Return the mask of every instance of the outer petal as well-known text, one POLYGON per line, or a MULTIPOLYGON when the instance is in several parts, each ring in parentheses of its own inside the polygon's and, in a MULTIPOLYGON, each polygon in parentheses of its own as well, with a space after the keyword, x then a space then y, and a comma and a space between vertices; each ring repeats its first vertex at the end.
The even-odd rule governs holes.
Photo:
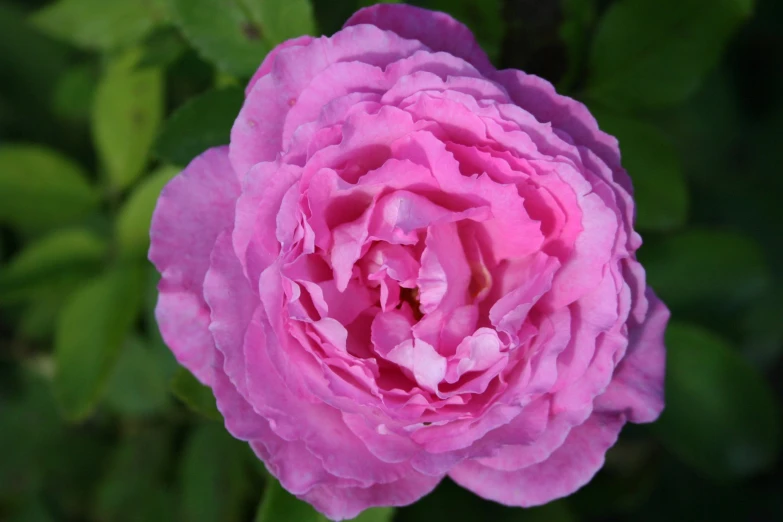
POLYGON ((378 506, 402 506, 411 504, 429 493, 435 488, 442 478, 423 475, 414 472, 410 476, 402 478, 392 483, 374 485, 367 488, 322 486, 316 487, 301 497, 329 518, 335 520, 352 519, 365 509, 378 506))
POLYGON ((471 31, 464 25, 445 13, 432 11, 403 4, 378 4, 358 11, 345 23, 344 27, 362 24, 371 24, 383 29, 390 30, 405 38, 417 39, 435 51, 444 51, 468 61, 484 74, 489 73, 494 69, 488 58, 476 41, 471 31))
POLYGON ((175 178, 163 189, 152 219, 149 258, 161 274, 156 317, 164 340, 181 364, 189 369, 198 379, 207 384, 211 383, 211 367, 214 345, 209 329, 209 310, 203 296, 203 281, 209 266, 210 254, 219 234, 232 223, 235 202, 239 194, 239 184, 228 160, 227 147, 212 148, 194 159, 183 172, 175 178))
POLYGON ((278 45, 267 54, 260 66, 250 79, 246 87, 245 92, 246 97, 250 93, 253 87, 258 80, 271 72, 275 60, 280 51, 287 48, 304 46, 310 43, 314 38, 308 35, 304 35, 299 37, 288 40, 278 45))
POLYGON ((564 444, 544 461, 517 471, 501 471, 487 467, 475 461, 467 461, 459 464, 448 474, 455 482, 481 496, 511 506, 529 507, 543 504, 555 499, 571 494, 589 481, 603 464, 606 451, 615 443, 625 420, 623 415, 595 414, 583 424, 572 429, 564 444))
POLYGON ((605 392, 596 399, 595 411, 625 412, 632 422, 640 423, 651 422, 658 418, 664 406, 664 393, 665 351, 663 336, 670 314, 669 310, 648 287, 647 296, 650 302, 649 312, 644 323, 630 332, 629 347, 625 357, 618 366, 613 379, 605 392))

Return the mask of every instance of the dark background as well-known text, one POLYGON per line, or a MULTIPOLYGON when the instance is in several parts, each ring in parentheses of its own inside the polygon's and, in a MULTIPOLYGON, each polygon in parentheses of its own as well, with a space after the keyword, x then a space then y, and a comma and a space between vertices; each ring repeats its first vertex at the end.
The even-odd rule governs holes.
MULTIPOLYGON (((145 259, 149 219, 156 196, 167 179, 205 147, 228 142, 228 130, 242 100, 241 88, 266 50, 278 41, 305 32, 333 34, 363 1, 305 0, 266 0, 285 7, 275 26, 253 16, 253 0, 80 0, 38 1, 0 0, 0 521, 180 521, 318 520, 275 489, 247 448, 223 432, 209 397, 173 360, 161 342, 152 315, 155 275, 145 259), (262 496, 268 505, 256 515, 262 496), (196 4, 209 14, 199 19, 196 4)), ((783 168, 783 1, 771 0, 418 0, 408 2, 446 11, 469 24, 496 65, 544 76, 565 93, 586 103, 604 129, 619 137, 624 163, 634 181, 639 208, 637 227, 646 242, 639 253, 654 288, 674 312, 668 335, 667 411, 655 425, 627 426, 595 480, 569 498, 532 510, 502 508, 463 491, 447 480, 434 493, 409 508, 372 512, 365 521, 481 520, 550 522, 581 521, 783 521, 783 462, 780 457, 783 385, 783 168)))

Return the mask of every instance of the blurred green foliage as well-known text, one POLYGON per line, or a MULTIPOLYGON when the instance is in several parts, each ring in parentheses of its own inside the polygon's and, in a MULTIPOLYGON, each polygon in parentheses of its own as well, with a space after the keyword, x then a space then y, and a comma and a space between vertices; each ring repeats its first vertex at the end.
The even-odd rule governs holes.
MULTIPOLYGON (((271 47, 292 36, 334 33, 355 9, 375 2, 364 0, 0 0, 0 448, 0 520, 21 522, 54 521, 322 521, 323 517, 285 492, 265 472, 249 448, 225 433, 211 391, 178 365, 161 340, 154 319, 156 274, 146 260, 149 221, 160 189, 199 151, 228 141, 231 124, 243 99, 242 87, 271 47)), ((482 500, 446 481, 431 495, 408 508, 368 510, 357 519, 363 522, 465 520, 536 522, 700 520, 782 521, 781 398, 783 391, 783 206, 779 150, 783 127, 783 1, 755 0, 410 0, 412 4, 444 10, 470 25, 496 66, 520 68, 548 79, 565 93, 586 103, 604 129, 617 137, 636 190, 637 226, 646 241, 640 253, 652 285, 674 311, 668 334, 667 410, 656 425, 628 427, 595 480, 571 497, 534 510, 511 509, 482 500)))

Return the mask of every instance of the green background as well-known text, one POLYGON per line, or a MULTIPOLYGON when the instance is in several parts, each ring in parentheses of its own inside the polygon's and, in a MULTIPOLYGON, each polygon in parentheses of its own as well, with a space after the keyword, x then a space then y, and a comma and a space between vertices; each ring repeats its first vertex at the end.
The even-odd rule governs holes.
MULTIPOLYGON (((156 275, 146 259, 150 215, 159 191, 191 158, 209 146, 224 143, 243 98, 242 88, 267 51, 281 41, 302 34, 333 34, 358 6, 373 3, 360 0, 0 0, 0 520, 12 522, 78 521, 117 522, 165 521, 210 522, 323 520, 306 505, 287 495, 266 473, 247 447, 224 432, 210 392, 177 365, 160 339, 153 317, 156 275)), ((639 253, 652 284, 674 313, 668 333, 667 410, 656 424, 627 427, 595 480, 571 497, 532 510, 512 509, 486 502, 446 481, 432 494, 409 508, 370 510, 358 518, 364 522, 456 520, 519 522, 630 521, 783 521, 782 402, 783 387, 783 170, 780 165, 783 134, 783 1, 763 0, 417 0, 410 3, 446 11, 470 25, 498 68, 518 68, 547 78, 562 92, 586 103, 605 130, 619 137, 624 163, 634 181, 638 206, 637 227, 646 241, 639 253)))

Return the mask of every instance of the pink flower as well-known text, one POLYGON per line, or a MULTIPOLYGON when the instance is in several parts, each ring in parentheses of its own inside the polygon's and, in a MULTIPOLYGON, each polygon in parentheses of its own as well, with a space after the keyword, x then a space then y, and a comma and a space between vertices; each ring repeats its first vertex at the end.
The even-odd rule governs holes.
POLYGON ((229 431, 250 445, 284 487, 333 519, 349 518, 372 506, 408 504, 429 493, 445 475, 480 496, 513 506, 534 506, 574 492, 596 473, 625 422, 652 422, 663 409, 664 331, 669 313, 648 287, 635 253, 642 240, 633 229, 634 203, 615 139, 601 132, 583 104, 557 94, 548 82, 516 70, 495 71, 467 28, 444 14, 388 3, 361 10, 335 36, 290 40, 272 51, 248 85, 246 101, 233 126, 230 146, 206 150, 164 189, 153 218, 150 258, 162 274, 157 316, 163 337, 180 362, 213 390, 229 431))

